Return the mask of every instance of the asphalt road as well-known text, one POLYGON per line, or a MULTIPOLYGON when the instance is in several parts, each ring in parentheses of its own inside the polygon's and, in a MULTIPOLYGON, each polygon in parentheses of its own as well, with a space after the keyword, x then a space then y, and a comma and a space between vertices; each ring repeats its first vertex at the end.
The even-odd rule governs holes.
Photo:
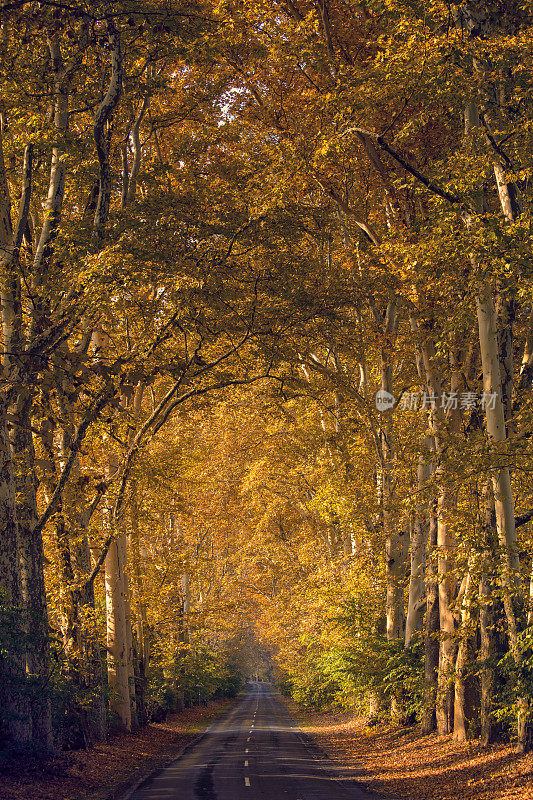
POLYGON ((252 684, 250 690, 228 715, 212 724, 200 740, 167 768, 150 779, 132 794, 131 800, 369 800, 376 800, 376 795, 370 795, 356 784, 356 770, 349 772, 330 761, 293 723, 286 709, 267 684, 252 684))

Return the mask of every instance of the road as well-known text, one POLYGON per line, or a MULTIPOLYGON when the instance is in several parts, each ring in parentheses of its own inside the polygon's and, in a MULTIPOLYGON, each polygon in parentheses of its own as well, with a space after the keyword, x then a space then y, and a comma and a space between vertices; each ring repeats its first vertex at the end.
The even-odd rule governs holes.
POLYGON ((268 684, 253 684, 241 701, 223 718, 212 724, 200 740, 167 768, 150 779, 133 793, 131 800, 372 800, 376 800, 376 795, 370 795, 357 785, 355 778, 356 770, 348 771, 329 761, 293 723, 286 709, 273 693, 268 684))

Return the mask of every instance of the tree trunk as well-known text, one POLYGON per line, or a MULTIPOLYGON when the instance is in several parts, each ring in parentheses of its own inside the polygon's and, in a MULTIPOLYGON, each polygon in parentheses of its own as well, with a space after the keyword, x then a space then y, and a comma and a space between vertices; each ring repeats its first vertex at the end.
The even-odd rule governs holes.
POLYGON ((533 560, 531 563, 531 571, 529 579, 529 603, 527 613, 527 622, 528 626, 533 624, 533 560))
POLYGON ((95 112, 93 133, 99 162, 99 193, 94 217, 93 232, 94 237, 98 239, 103 237, 109 216, 112 184, 109 156, 109 144, 106 134, 106 124, 118 105, 122 92, 122 80, 123 76, 121 42, 119 32, 113 20, 110 17, 107 21, 107 33, 109 44, 111 70, 108 88, 104 97, 95 112))
MULTIPOLYGON (((492 665, 493 649, 493 629, 494 619, 492 611, 492 588, 490 579, 488 575, 482 573, 479 584, 480 620, 480 631, 481 645, 480 650, 481 672, 481 703, 480 716, 481 738, 482 742, 485 746, 491 743, 493 739, 493 705, 494 683, 494 669, 492 665)), ((483 568, 489 568, 488 564, 483 568)))
POLYGON ((147 610, 144 591, 140 547, 138 509, 136 493, 133 488, 130 503, 131 520, 130 549, 130 555, 132 567, 133 595, 135 607, 137 658, 136 695, 138 720, 141 725, 147 721, 146 700, 145 701, 150 655, 150 649, 147 610))
MULTIPOLYGON (((70 479, 65 485, 57 502, 54 522, 59 556, 59 573, 61 597, 60 611, 62 616, 61 624, 69 677, 74 687, 72 707, 78 716, 87 745, 106 738, 106 725, 102 662, 98 637, 93 624, 95 604, 93 583, 87 581, 92 569, 87 534, 87 529, 95 507, 93 502, 88 507, 83 500, 87 479, 80 474, 79 461, 76 454, 70 473, 70 479)), ((42 440, 49 462, 54 465, 46 480, 49 498, 55 493, 58 483, 58 475, 62 474, 73 452, 73 441, 75 434, 75 412, 68 398, 69 386, 58 382, 57 391, 61 423, 58 446, 54 443, 52 430, 42 440)), ((62 349, 62 358, 66 361, 71 357, 65 342, 62 349)))
POLYGON ((394 497, 390 487, 390 477, 385 474, 384 478, 385 510, 384 508, 385 547, 387 591, 386 596, 386 634, 389 641, 405 639, 405 617, 403 603, 405 572, 405 545, 406 535, 405 531, 400 529, 397 511, 392 508, 394 497))
POLYGON ((494 650, 494 634, 493 630, 494 622, 493 605, 494 579, 493 581, 495 528, 494 513, 494 500, 491 482, 487 481, 483 495, 483 516, 482 523, 484 531, 484 549, 480 572, 479 589, 480 649, 479 658, 481 665, 481 699, 480 716, 481 738, 482 742, 485 746, 491 743, 493 738, 493 699, 495 680, 495 670, 492 662, 494 650))
MULTIPOLYGON (((87 583, 91 570, 91 559, 87 531, 92 511, 88 506, 78 511, 82 496, 84 477, 76 471, 76 477, 72 484, 65 491, 65 511, 69 526, 72 563, 76 584, 80 587, 78 592, 80 616, 84 623, 87 615, 93 616, 95 607, 94 583, 87 583)), ((99 640, 91 626, 88 631, 84 625, 79 644, 79 677, 84 691, 89 692, 90 700, 84 703, 87 710, 87 727, 91 741, 100 741, 106 739, 106 713, 103 689, 103 672, 99 640)))
POLYGON ((21 582, 21 594, 26 620, 26 670, 31 686, 32 741, 39 747, 47 749, 52 745, 51 712, 49 692, 49 636, 46 594, 44 578, 44 556, 42 535, 35 535, 35 527, 38 519, 36 494, 37 480, 35 473, 35 455, 29 410, 32 402, 30 390, 20 391, 14 404, 10 405, 10 436, 15 470, 16 506, 21 582))
MULTIPOLYGON (((127 621, 126 616, 126 577, 125 572, 126 536, 121 526, 116 526, 112 507, 108 508, 104 516, 111 533, 115 534, 110 543, 104 564, 105 569, 106 616, 107 628, 107 645, 108 657, 107 662, 108 682, 110 693, 110 709, 118 718, 123 728, 131 730, 132 720, 129 678, 127 621)), ((117 467, 117 460, 113 453, 108 454, 108 475, 115 474, 117 467)))
MULTIPOLYGON (((180 658, 186 656, 190 639, 189 623, 190 607, 190 588, 189 573, 186 571, 182 573, 180 580, 181 588, 181 608, 179 618, 179 625, 178 640, 180 644, 180 658)), ((179 692, 179 701, 183 708, 185 703, 185 693, 182 679, 181 684, 178 688, 179 692)))
MULTIPOLYGON (((494 306, 489 286, 485 286, 476 301, 483 374, 483 386, 486 399, 485 412, 488 438, 495 443, 506 442, 507 438, 501 384, 499 351, 494 306)), ((504 588, 511 589, 516 583, 516 572, 518 568, 518 556, 516 544, 514 502, 508 466, 499 466, 494 457, 492 471, 497 533, 504 556, 503 572, 504 588)))
POLYGON ((17 526, 15 496, 15 485, 10 443, 7 428, 7 407, 3 399, 0 403, 0 593, 2 604, 0 611, 2 645, 0 659, 0 709, 3 737, 18 744, 30 742, 31 736, 29 699, 25 690, 25 652, 20 643, 24 641, 23 632, 24 628, 22 615, 17 540, 17 526))
MULTIPOLYGON (((496 317, 490 284, 485 281, 476 300, 479 336, 483 370, 484 395, 492 401, 485 404, 486 425, 489 442, 505 444, 514 427, 512 408, 514 296, 502 294, 498 297, 499 327, 496 317)), ((501 459, 501 447, 493 454, 491 468, 497 533, 500 547, 500 576, 507 622, 510 647, 517 669, 521 667, 523 658, 518 647, 518 632, 515 597, 519 582, 513 495, 509 468, 498 463, 501 459)), ((502 212, 508 223, 514 222, 521 212, 520 192, 517 185, 505 179, 510 164, 509 159, 494 146, 491 115, 496 113, 498 128, 502 127, 501 111, 491 100, 493 93, 492 79, 485 75, 486 82, 482 104, 482 116, 489 153, 494 157, 494 151, 498 151, 499 159, 493 161, 494 175, 502 212)), ((527 731, 528 699, 524 696, 518 698, 518 749, 523 753, 528 746, 527 731)), ((477 20, 492 28, 494 23, 486 9, 477 20)), ((520 381, 518 405, 521 400, 520 391, 523 387, 520 381)), ((521 367, 527 374, 527 361, 521 367)), ((508 26, 508 20, 503 19, 504 29, 508 26)), ((468 17, 472 10, 464 10, 468 17)), ((481 64, 476 67, 481 73, 481 64)), ((506 90, 500 87, 504 96, 506 90)))
POLYGON ((134 652, 131 609, 130 594, 128 576, 127 551, 127 535, 124 533, 119 536, 119 541, 122 548, 121 559, 124 566, 124 598, 125 620, 126 644, 126 664, 127 670, 129 691, 131 714, 131 729, 136 730, 139 726, 137 714, 135 684, 134 652))
POLYGON ((143 100, 132 128, 131 139, 133 150, 133 161, 128 183, 127 199, 126 200, 127 204, 134 202, 136 190, 137 180, 141 166, 142 158, 142 148, 140 138, 140 129, 142 122, 150 103, 150 97, 146 96, 143 100))
POLYGON ((461 612, 461 621, 460 636, 455 669, 455 685, 454 708, 453 737, 456 742, 464 742, 469 738, 473 716, 472 689, 469 673, 469 666, 472 656, 472 638, 475 632, 475 622, 473 610, 473 602, 475 582, 472 573, 473 566, 471 563, 468 568, 461 612))
POLYGON ((409 647, 414 633, 423 630, 423 602, 427 539, 429 526, 428 513, 428 504, 422 500, 432 470, 432 466, 429 460, 429 453, 434 437, 426 437, 423 443, 422 453, 419 458, 418 471, 418 500, 414 524, 410 527, 412 532, 411 543, 411 565, 405 639, 405 646, 409 647))
POLYGON ((437 533, 440 642, 436 715, 437 719, 437 728, 440 735, 451 733, 453 726, 453 680, 456 651, 455 632, 455 621, 452 610, 455 595, 456 583, 453 571, 454 565, 455 536, 450 525, 450 516, 455 507, 455 493, 447 476, 445 437, 445 421, 441 403, 442 391, 441 383, 434 366, 434 346, 431 338, 428 336, 422 341, 421 346, 428 390, 435 399, 435 406, 429 410, 430 427, 434 436, 436 455, 438 462, 435 475, 438 488, 437 501, 437 533))
MULTIPOLYGON (((78 679, 81 692, 89 697, 82 701, 87 722, 87 732, 91 743, 105 740, 107 735, 106 710, 103 687, 104 681, 103 668, 100 645, 96 632, 90 626, 88 631, 85 622, 87 615, 93 616, 95 608, 94 590, 92 585, 83 584, 83 580, 87 578, 91 570, 85 567, 79 578, 79 563, 78 556, 74 554, 79 547, 73 548, 73 552, 76 576, 81 581, 81 587, 78 593, 78 598, 80 618, 82 623, 76 656, 79 664, 78 679)), ((88 550, 88 542, 85 534, 82 546, 88 550)))
POLYGON ((424 705, 421 723, 423 732, 428 733, 436 729, 436 707, 439 660, 439 635, 440 627, 439 620, 439 590, 437 574, 433 560, 433 554, 437 545, 437 517, 436 502, 434 498, 429 505, 429 522, 428 545, 426 577, 426 609, 425 628, 424 705))
POLYGON ((442 483, 439 492, 437 516, 438 521, 437 536, 439 588, 439 607, 441 642, 440 646, 438 680, 437 707, 437 730, 440 735, 450 734, 453 729, 453 704, 454 694, 453 683, 455 656, 457 652, 455 620, 452 610, 456 587, 456 581, 453 573, 454 563, 452 553, 455 547, 455 539, 450 528, 449 515, 455 506, 455 498, 451 489, 442 483))
MULTIPOLYGON (((406 538, 399 522, 399 511, 394 489, 394 472, 395 458, 394 425, 391 413, 383 412, 380 426, 381 458, 381 504, 384 535, 385 539, 386 601, 386 634, 389 641, 405 638, 405 616, 403 604, 403 584, 405 573, 406 538)), ((393 341, 397 332, 398 318, 395 301, 391 301, 388 305, 383 322, 383 330, 386 340, 386 346, 382 349, 381 360, 381 390, 389 394, 393 394, 393 341)))
MULTIPOLYGON (((521 669, 523 658, 518 645, 518 630, 517 617, 514 605, 516 591, 519 583, 514 504, 509 467, 500 465, 498 455, 493 455, 491 468, 497 533, 501 552, 500 571, 510 648, 517 668, 521 669)), ((480 346, 483 371, 483 386, 486 399, 485 412, 488 439, 492 444, 505 443, 507 439, 504 405, 502 395, 500 367, 500 358, 497 335, 495 310, 489 286, 485 283, 476 300, 480 346)), ((529 709, 528 699, 525 695, 518 698, 518 748, 520 752, 525 752, 528 746, 527 737, 527 720, 529 709)))
MULTIPOLYGON (((37 516, 34 454, 30 414, 32 399, 30 388, 21 386, 21 374, 24 370, 22 354, 24 350, 19 253, 28 216, 32 185, 32 146, 25 147, 21 196, 15 232, 12 227, 10 199, 3 154, 3 118, 0 129, 0 238, 2 285, 3 379, 14 387, 2 397, 0 415, 4 434, 10 433, 10 441, 5 441, 5 490, 4 527, 0 535, 5 539, 6 555, 11 552, 11 538, 15 537, 13 556, 17 559, 16 574, 6 580, 8 585, 13 579, 13 589, 20 604, 18 616, 9 610, 11 590, 4 586, 5 611, 11 619, 13 641, 3 644, 8 651, 14 646, 13 654, 6 653, 6 666, 14 659, 11 666, 17 674, 22 662, 28 680, 24 689, 22 677, 18 678, 19 690, 33 694, 31 736, 36 746, 47 749, 51 743, 51 721, 48 694, 48 633, 41 536, 34 533, 37 516), (12 491, 15 506, 10 509, 11 499, 12 491), (7 427, 7 415, 11 421, 7 427)), ((13 738, 27 739, 26 723, 16 723, 13 716, 13 738)), ((20 712, 24 709, 30 697, 29 693, 20 698, 20 712)), ((8 718, 12 715, 9 698, 6 703, 8 718)))
POLYGON ((379 691, 374 690, 369 693, 368 703, 369 709, 369 722, 373 722, 373 721, 378 719, 381 706, 381 695, 379 691))
POLYGON ((128 658, 128 642, 126 628, 124 544, 121 540, 124 534, 120 533, 111 543, 105 561, 105 580, 106 602, 108 669, 108 681, 110 692, 110 709, 120 720, 123 727, 127 730, 131 730, 132 722, 129 681, 128 658))

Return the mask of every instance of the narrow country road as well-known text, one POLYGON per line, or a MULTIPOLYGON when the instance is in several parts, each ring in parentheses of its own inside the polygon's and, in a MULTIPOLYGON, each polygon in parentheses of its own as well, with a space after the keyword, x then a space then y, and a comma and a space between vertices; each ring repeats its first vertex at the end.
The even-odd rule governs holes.
POLYGON ((212 724, 198 743, 192 747, 168 767, 136 790, 130 800, 370 800, 372 796, 359 787, 354 778, 327 759, 292 722, 285 707, 274 695, 267 684, 253 684, 242 700, 222 719, 212 724))

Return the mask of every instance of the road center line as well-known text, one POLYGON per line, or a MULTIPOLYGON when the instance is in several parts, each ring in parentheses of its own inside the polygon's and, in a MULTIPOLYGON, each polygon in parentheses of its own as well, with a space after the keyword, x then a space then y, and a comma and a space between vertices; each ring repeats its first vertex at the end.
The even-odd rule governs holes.
POLYGON ((248 760, 245 760, 244 765, 246 767, 248 767, 249 763, 248 760))
POLYGON ((250 781, 249 777, 245 777, 244 780, 245 786, 250 787, 250 781))

